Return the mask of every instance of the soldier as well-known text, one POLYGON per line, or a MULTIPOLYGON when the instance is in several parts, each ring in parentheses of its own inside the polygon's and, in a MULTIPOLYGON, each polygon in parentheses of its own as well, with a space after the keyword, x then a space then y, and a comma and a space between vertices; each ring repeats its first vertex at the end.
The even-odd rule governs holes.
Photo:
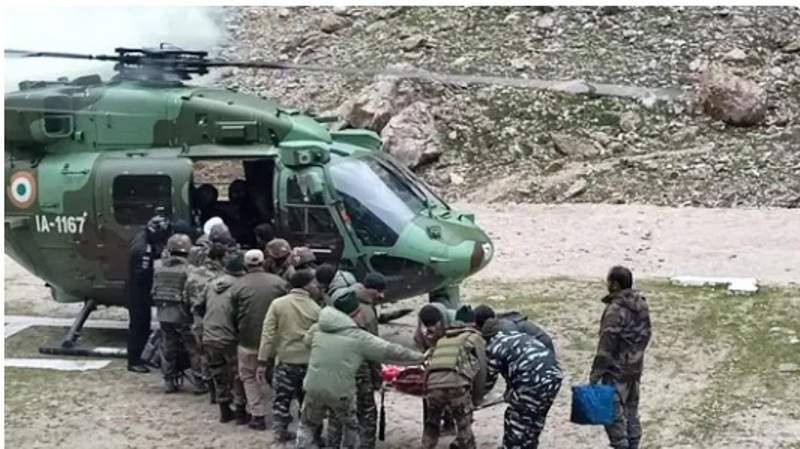
POLYGON ((310 248, 303 246, 299 247, 293 248, 291 256, 292 265, 296 271, 297 270, 308 268, 316 269, 316 257, 314 253, 310 248))
POLYGON ((273 428, 278 442, 288 442, 296 437, 288 429, 291 422, 290 407, 292 400, 296 398, 302 403, 302 383, 307 370, 310 351, 303 343, 303 338, 308 330, 318 319, 320 307, 317 301, 320 296, 320 292, 313 269, 295 271, 290 278, 291 291, 286 295, 275 300, 269 309, 263 325, 258 356, 259 369, 257 375, 259 381, 265 382, 276 357, 278 362, 274 370, 272 385, 274 391, 273 412, 273 428))
MULTIPOLYGON (((345 423, 351 423, 346 417, 353 413, 356 388, 356 372, 365 360, 378 364, 387 359, 400 362, 421 363, 424 357, 422 353, 386 341, 360 328, 354 320, 361 309, 354 291, 336 300, 333 307, 325 307, 320 313, 318 323, 314 325, 305 337, 304 342, 310 349, 310 363, 303 384, 306 396, 301 408, 296 445, 298 449, 318 446, 324 418, 329 417, 329 441, 340 441, 339 433, 345 423)), ((351 448, 354 442, 345 441, 351 448)), ((349 429, 351 436, 354 429, 349 429)))
POLYGON ((230 290, 231 299, 236 319, 238 336, 238 345, 237 354, 240 376, 244 385, 248 403, 250 406, 252 418, 249 427, 255 430, 266 430, 265 407, 267 391, 264 384, 257 378, 258 356, 262 327, 268 310, 275 299, 285 295, 288 291, 283 280, 275 275, 264 271, 264 254, 259 250, 250 250, 245 253, 244 258, 247 274, 238 280, 230 290))
POLYGON ((475 308, 476 322, 479 329, 482 329, 485 323, 489 320, 499 320, 503 330, 514 330, 531 335, 543 343, 549 350, 555 354, 554 346, 551 337, 538 325, 516 311, 509 311, 496 316, 494 311, 490 306, 484 305, 480 305, 475 308))
POLYGON ((638 410, 640 395, 640 383, 643 370, 644 355, 651 337, 651 324, 648 304, 644 296, 633 288, 633 277, 630 270, 621 266, 614 266, 606 277, 609 294, 603 297, 602 301, 606 306, 601 319, 599 344, 590 375, 590 382, 614 385, 617 392, 615 396, 615 422, 606 428, 611 447, 617 449, 638 449, 641 436, 641 428, 638 410))
MULTIPOLYGON (((360 430, 360 447, 364 449, 375 449, 378 413, 374 392, 380 388, 381 384, 380 371, 381 365, 366 361, 358 369, 356 377, 356 414, 360 430)), ((386 281, 383 275, 377 272, 368 274, 361 283, 357 283, 348 289, 355 293, 359 303, 359 312, 354 319, 360 327, 373 335, 378 336, 378 314, 374 304, 383 297, 386 287, 386 281)), ((341 289, 334 293, 334 301, 343 293, 349 290, 341 289)))
MULTIPOLYGON (((210 392, 211 404, 216 403, 216 398, 214 384, 211 379, 206 352, 202 343, 203 327, 203 319, 206 309, 205 299, 203 294, 206 286, 211 280, 220 276, 223 272, 223 259, 227 251, 227 247, 224 243, 217 241, 212 243, 208 256, 203 264, 199 266, 191 266, 185 288, 184 294, 190 305, 193 318, 192 330, 198 350, 202 379, 210 392)), ((191 262, 192 252, 196 247, 192 247, 189 256, 191 262)))
POLYGON ((256 248, 263 250, 266 248, 267 243, 274 239, 275 235, 273 227, 268 223, 261 223, 254 228, 254 232, 256 245, 256 248))
POLYGON ((427 406, 422 442, 422 449, 434 449, 438 443, 441 420, 446 409, 452 413, 457 429, 456 440, 449 446, 464 449, 475 449, 476 445, 471 425, 474 408, 481 402, 485 394, 487 377, 486 346, 481 334, 474 326, 474 313, 469 306, 463 306, 456 314, 456 319, 436 343, 426 367, 426 392, 427 406))
POLYGON ((317 268, 316 273, 316 277, 324 293, 324 301, 326 306, 333 306, 332 296, 340 289, 344 289, 356 284, 357 280, 351 272, 337 269, 335 265, 328 263, 324 263, 317 268))
MULTIPOLYGON (((422 351, 426 351, 435 346, 436 342, 440 338, 445 334, 446 329, 450 327, 455 320, 456 311, 448 308, 438 302, 434 302, 421 307, 418 317, 418 324, 414 336, 414 341, 416 348, 422 351)), ((442 415, 442 434, 446 435, 453 434, 456 428, 454 417, 449 408, 446 408, 442 415)), ((423 410, 427 410, 427 400, 423 397, 423 410)))
POLYGON ((170 257, 158 263, 155 268, 152 290, 153 301, 157 307, 157 313, 163 335, 161 352, 162 356, 162 370, 164 375, 167 393, 178 392, 182 374, 179 358, 182 351, 187 352, 191 362, 192 374, 195 385, 202 385, 197 349, 192 331, 192 316, 189 303, 184 294, 189 268, 187 257, 191 244, 190 238, 184 234, 174 234, 167 242, 167 247, 170 257))
POLYGON ((245 274, 245 269, 243 253, 237 249, 226 254, 224 273, 210 282, 203 292, 206 310, 203 319, 203 342, 207 352, 210 372, 216 387, 217 399, 220 410, 220 422, 227 423, 235 418, 239 425, 248 424, 250 420, 247 416, 244 387, 238 374, 237 351, 237 333, 233 306, 230 293, 230 287, 245 274), (231 410, 231 403, 235 406, 235 410, 231 410))
POLYGON ((502 330, 500 320, 489 320, 483 326, 483 335, 488 343, 487 347, 488 369, 487 391, 492 389, 500 372, 505 379, 506 385, 505 400, 508 405, 505 414, 504 423, 503 448, 537 448, 540 435, 545 425, 547 415, 560 389, 563 377, 559 364, 554 355, 542 342, 531 335, 512 330, 502 330))
POLYGON ((130 247, 131 256, 129 267, 129 276, 126 288, 129 318, 129 326, 127 352, 128 362, 127 371, 138 373, 146 373, 150 371, 142 360, 141 356, 151 332, 152 302, 151 290, 153 281, 153 264, 160 256, 167 240, 168 221, 160 216, 155 216, 133 237, 130 247))
POLYGON ((274 239, 267 243, 264 251, 266 256, 265 267, 266 271, 282 277, 288 281, 295 270, 292 264, 290 257, 292 249, 288 242, 284 239, 274 239))

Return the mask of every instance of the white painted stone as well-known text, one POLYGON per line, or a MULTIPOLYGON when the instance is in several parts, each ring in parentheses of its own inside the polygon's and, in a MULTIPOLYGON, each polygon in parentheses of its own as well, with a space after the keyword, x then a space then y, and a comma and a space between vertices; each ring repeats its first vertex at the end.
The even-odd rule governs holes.
POLYGON ((47 369, 62 371, 83 371, 101 369, 110 364, 111 360, 75 360, 55 359, 45 358, 47 359, 4 358, 5 367, 47 369))
POLYGON ((689 286, 709 286, 713 285, 720 286, 724 285, 728 287, 728 292, 739 294, 750 294, 758 292, 758 284, 756 278, 736 278, 714 277, 690 276, 675 276, 671 278, 671 282, 676 285, 689 286))

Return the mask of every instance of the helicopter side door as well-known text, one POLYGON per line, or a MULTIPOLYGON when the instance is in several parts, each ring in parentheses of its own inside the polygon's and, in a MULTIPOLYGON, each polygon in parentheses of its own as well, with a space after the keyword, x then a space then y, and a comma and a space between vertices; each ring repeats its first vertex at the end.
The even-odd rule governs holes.
POLYGON ((99 243, 104 260, 104 279, 111 282, 124 282, 128 276, 131 238, 157 213, 157 209, 164 208, 164 214, 173 221, 182 218, 188 220, 190 216, 189 191, 192 175, 192 167, 190 159, 178 157, 173 153, 158 154, 158 149, 139 152, 112 151, 104 153, 99 166, 96 194, 96 220, 99 243))
POLYGON ((343 254, 343 232, 328 191, 319 185, 315 189, 314 182, 324 180, 324 173, 320 167, 310 167, 299 170, 281 168, 278 185, 279 212, 277 221, 282 235, 293 246, 307 246, 314 252, 318 263, 330 262, 337 263, 343 254))

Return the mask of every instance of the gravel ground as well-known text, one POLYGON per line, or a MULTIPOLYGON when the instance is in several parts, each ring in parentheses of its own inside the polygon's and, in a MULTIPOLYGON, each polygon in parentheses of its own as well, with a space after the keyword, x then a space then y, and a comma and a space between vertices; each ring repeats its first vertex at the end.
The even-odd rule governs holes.
MULTIPOLYGON (((540 320, 552 333, 568 375, 543 437, 543 447, 597 447, 605 444, 602 430, 569 425, 569 385, 583 382, 593 349, 598 316, 602 309, 596 298, 602 293, 601 277, 612 263, 628 263, 641 278, 674 274, 743 275, 783 284, 798 280, 800 239, 794 230, 800 218, 794 211, 679 209, 619 206, 558 205, 552 206, 459 204, 477 213, 478 223, 492 235, 497 247, 493 263, 463 286, 467 300, 495 302, 497 308, 521 308, 540 320), (544 278, 565 275, 596 278, 588 282, 544 278)), ((759 404, 730 411, 703 408, 720 402, 716 387, 731 371, 729 360, 749 360, 735 350, 748 346, 736 339, 753 332, 753 341, 762 341, 765 330, 789 333, 787 345, 757 351, 775 355, 758 363, 774 374, 778 363, 795 353, 800 317, 785 310, 796 310, 797 293, 783 307, 769 295, 760 303, 738 302, 740 306, 727 310, 732 299, 644 283, 653 304, 656 334, 644 383, 642 410, 650 447, 677 448, 771 448, 800 439, 797 407, 767 398, 757 382, 738 393, 759 395, 759 404), (734 334, 715 335, 729 323, 738 323, 734 334), (707 304, 720 306, 719 314, 711 316, 707 304), (697 341, 707 341, 707 349, 695 352, 697 341), (692 333, 700 327, 711 335, 692 333)), ((270 437, 215 422, 215 409, 189 393, 168 398, 160 394, 158 377, 128 375, 120 361, 103 370, 78 374, 6 369, 6 444, 28 447, 173 447, 176 443, 207 447, 263 447, 270 437), (86 440, 87 430, 94 438, 86 440)), ((49 301, 43 285, 5 257, 5 312, 69 317, 78 307, 57 305, 49 301)), ((390 421, 384 449, 415 446, 421 428, 419 399, 391 393, 386 401, 390 421)), ((501 437, 503 407, 477 412, 477 440, 486 448, 501 437)), ((412 320, 384 327, 383 334, 397 342, 410 342, 412 320)), ((98 311, 96 317, 125 318, 121 310, 98 311)), ((29 352, 13 355, 36 357, 34 341, 28 340, 29 352)), ((794 388, 799 384, 772 383, 766 385, 794 388)), ((48 335, 55 343, 65 329, 48 335)), ((753 383, 753 374, 748 371, 741 377, 753 383)), ((7 351, 18 350, 7 342, 7 351)))
MULTIPOLYGON (((427 145, 443 154, 437 163, 420 169, 426 179, 452 199, 478 195, 477 201, 628 203, 714 207, 768 206, 795 207, 800 206, 800 154, 793 148, 800 132, 797 116, 800 111, 800 9, 787 7, 728 8, 690 7, 599 8, 589 7, 415 7, 283 8, 233 8, 228 20, 232 38, 225 55, 236 58, 278 60, 304 64, 379 67, 400 63, 431 71, 494 75, 565 81, 579 79, 591 82, 655 88, 674 88, 688 92, 682 100, 655 104, 629 98, 596 98, 496 86, 403 82, 394 100, 425 102, 433 112, 435 128, 427 145), (767 90, 771 106, 768 119, 760 126, 739 129, 701 115, 692 99, 701 66, 707 62, 721 63, 767 90), (490 197, 479 196, 492 185, 490 197)), ((226 72, 222 84, 313 112, 329 112, 357 95, 371 79, 322 73, 239 70, 226 72)))

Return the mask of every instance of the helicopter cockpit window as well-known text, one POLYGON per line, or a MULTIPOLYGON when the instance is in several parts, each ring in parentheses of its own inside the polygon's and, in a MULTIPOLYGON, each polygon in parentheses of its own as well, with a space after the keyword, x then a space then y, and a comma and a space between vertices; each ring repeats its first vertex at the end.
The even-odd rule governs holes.
POLYGON ((73 121, 70 98, 65 96, 54 96, 45 98, 43 104, 44 110, 43 114, 44 128, 45 135, 52 137, 65 137, 70 135, 73 130, 73 121))
POLYGON ((291 175, 287 181, 287 202, 289 226, 292 233, 301 234, 338 234, 338 230, 329 210, 322 195, 309 192, 307 199, 301 189, 296 175, 291 175))
POLYGON ((365 246, 393 246, 406 225, 425 209, 425 204, 404 181, 389 171, 374 158, 368 157, 360 159, 351 159, 329 166, 330 174, 336 190, 341 197, 356 233, 365 246))
POLYGON ((113 180, 112 195, 114 220, 121 225, 144 225, 154 216, 157 207, 164 207, 168 213, 172 210, 171 178, 166 175, 119 175, 113 180))

